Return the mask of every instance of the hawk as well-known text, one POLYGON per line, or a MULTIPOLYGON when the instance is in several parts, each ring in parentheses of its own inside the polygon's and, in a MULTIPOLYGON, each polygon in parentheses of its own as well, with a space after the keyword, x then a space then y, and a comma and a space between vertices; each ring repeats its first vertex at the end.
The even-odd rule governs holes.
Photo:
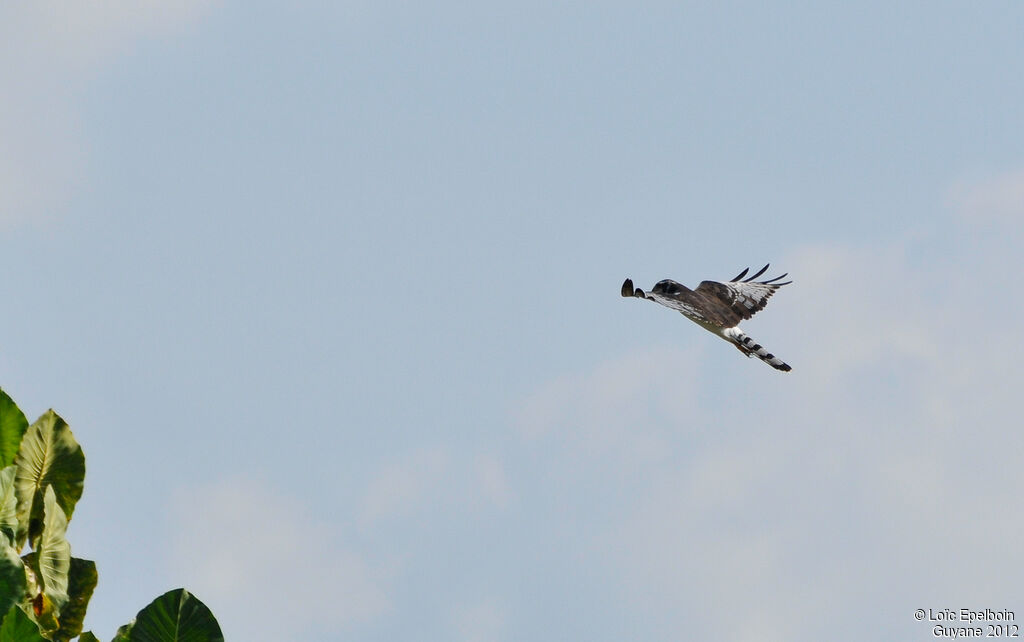
POLYGON ((626 279, 621 288, 621 296, 644 298, 678 311, 690 320, 734 345, 748 357, 756 356, 778 370, 789 372, 791 367, 756 343, 739 328, 739 322, 750 318, 767 305, 768 300, 779 288, 793 282, 776 283, 788 274, 764 281, 754 281, 768 269, 769 265, 765 265, 760 271, 742 281, 749 267, 726 283, 703 281, 694 291, 670 279, 660 281, 647 293, 633 286, 631 279, 626 279))

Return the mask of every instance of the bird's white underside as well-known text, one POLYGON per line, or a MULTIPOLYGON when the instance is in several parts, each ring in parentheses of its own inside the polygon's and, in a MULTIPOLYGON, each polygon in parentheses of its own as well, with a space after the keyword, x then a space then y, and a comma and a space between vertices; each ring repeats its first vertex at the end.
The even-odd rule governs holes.
POLYGON ((662 305, 680 312, 688 318, 700 324, 704 321, 704 317, 697 308, 686 303, 673 298, 667 297, 654 293, 648 293, 647 296, 662 305))

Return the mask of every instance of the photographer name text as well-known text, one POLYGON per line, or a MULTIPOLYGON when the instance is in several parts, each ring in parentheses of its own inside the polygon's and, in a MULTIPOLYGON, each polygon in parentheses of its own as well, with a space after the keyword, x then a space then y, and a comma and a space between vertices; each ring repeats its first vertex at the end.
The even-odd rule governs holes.
POLYGON ((930 609, 917 609, 914 614, 915 620, 935 623, 931 630, 933 637, 951 639, 983 637, 1001 637, 1016 638, 1020 637, 1019 626, 1015 623, 1015 612, 1008 609, 947 609, 930 609))

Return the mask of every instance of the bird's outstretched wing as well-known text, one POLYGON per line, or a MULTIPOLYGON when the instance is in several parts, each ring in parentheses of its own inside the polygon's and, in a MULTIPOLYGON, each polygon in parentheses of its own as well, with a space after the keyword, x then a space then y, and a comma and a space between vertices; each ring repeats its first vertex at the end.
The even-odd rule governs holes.
POLYGON ((634 297, 647 299, 679 312, 694 321, 700 323, 708 323, 724 327, 736 324, 730 322, 733 316, 731 310, 706 293, 695 292, 672 280, 668 279, 658 282, 651 291, 647 292, 639 288, 634 288, 633 283, 629 278, 622 285, 621 293, 623 297, 634 297))
POLYGON ((726 283, 721 283, 713 281, 702 281, 694 293, 715 298, 726 306, 738 317, 737 321, 748 319, 766 306, 769 298, 781 287, 793 281, 778 283, 786 274, 764 281, 754 281, 768 269, 769 265, 765 265, 762 269, 750 277, 743 279, 749 270, 745 269, 738 275, 726 283))

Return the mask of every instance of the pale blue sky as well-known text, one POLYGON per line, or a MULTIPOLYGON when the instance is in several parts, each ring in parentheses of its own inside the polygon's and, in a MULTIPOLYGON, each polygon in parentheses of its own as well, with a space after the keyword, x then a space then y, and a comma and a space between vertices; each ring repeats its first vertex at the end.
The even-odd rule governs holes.
POLYGON ((88 457, 86 491, 68 533, 75 555, 97 560, 101 579, 86 622, 104 639, 158 593, 183 584, 214 609, 229 640, 837 640, 929 638, 932 625, 913 620, 914 608, 1009 608, 1024 613, 1020 586, 1024 441, 1018 427, 1020 297, 1012 296, 1024 228, 1024 7, 1015 2, 801 3, 514 3, 245 3, 196 0, 168 5, 108 0, 70 9, 54 1, 0 7, 0 248, 6 305, 0 336, 0 383, 33 419, 51 406, 69 421, 88 457), (744 330, 795 367, 787 376, 739 353, 669 310, 617 296, 623 277, 644 288, 665 277, 693 286, 769 262, 795 279, 744 330))

